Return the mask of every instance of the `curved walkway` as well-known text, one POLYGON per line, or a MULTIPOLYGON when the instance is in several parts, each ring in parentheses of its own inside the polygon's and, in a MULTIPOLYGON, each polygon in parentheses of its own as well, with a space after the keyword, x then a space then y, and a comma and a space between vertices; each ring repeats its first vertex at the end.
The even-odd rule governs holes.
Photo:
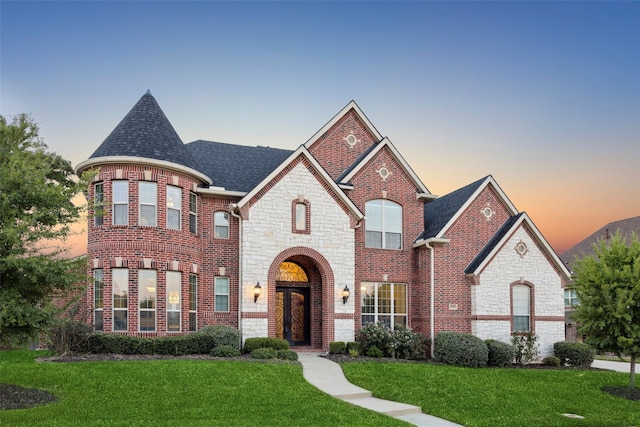
POLYGON ((455 423, 422 413, 421 407, 380 399, 373 397, 371 392, 348 382, 339 364, 322 357, 317 353, 298 353, 298 359, 303 367, 303 376, 309 383, 327 394, 358 406, 400 419, 419 427, 462 427, 455 423))

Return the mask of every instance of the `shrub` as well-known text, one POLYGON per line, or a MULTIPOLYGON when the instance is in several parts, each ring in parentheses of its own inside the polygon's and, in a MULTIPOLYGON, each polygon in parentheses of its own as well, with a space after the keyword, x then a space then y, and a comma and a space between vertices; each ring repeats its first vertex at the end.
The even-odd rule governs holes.
POLYGON ((357 348, 350 348, 348 351, 350 356, 353 357, 357 357, 359 354, 359 350, 358 352, 357 348))
POLYGON ((295 351, 289 350, 278 350, 277 353, 276 357, 279 359, 285 360, 296 361, 298 360, 298 355, 295 351))
POLYGON ((383 353, 379 348, 375 346, 370 346, 366 354, 370 357, 379 358, 383 357, 384 354, 383 353))
POLYGON ((530 332, 517 332, 512 335, 511 343, 515 351, 514 357, 517 364, 520 365, 530 362, 538 358, 539 352, 539 347, 537 342, 538 338, 534 333, 529 331, 530 332))
POLYGON ((593 361, 595 352, 591 347, 586 344, 575 342, 568 342, 564 341, 554 343, 554 355, 559 358, 562 365, 568 365, 578 367, 587 367, 591 365, 593 361))
POLYGON ((435 343, 434 360, 438 362, 456 366, 481 367, 487 365, 488 355, 489 352, 486 344, 479 338, 472 335, 454 332, 439 332, 435 338, 435 343))
POLYGON ((83 322, 72 320, 63 320, 48 330, 48 338, 49 348, 58 354, 63 354, 71 352, 85 352, 88 338, 91 332, 91 327, 83 322))
POLYGON ((422 360, 426 359, 428 353, 427 349, 430 345, 428 338, 421 334, 413 331, 406 327, 400 325, 395 328, 392 334, 391 346, 394 350, 393 351, 394 356, 401 359, 418 360, 422 360))
POLYGON ((239 350, 236 347, 228 345, 221 345, 213 348, 210 352, 211 356, 218 357, 235 357, 241 354, 239 350))
POLYGON ((209 354, 213 346, 213 340, 210 336, 199 333, 180 336, 176 336, 152 338, 144 338, 132 337, 120 334, 98 333, 93 333, 89 335, 86 344, 86 351, 90 353, 105 354, 105 353, 126 354, 154 354, 171 355, 202 354, 209 354))
POLYGON ((560 359, 557 357, 553 356, 549 356, 542 359, 542 364, 548 366, 559 367, 560 365, 560 359))
POLYGON ((246 338, 242 353, 251 353, 255 350, 259 348, 270 348, 276 350, 289 350, 289 344, 287 340, 278 338, 260 337, 253 338, 246 338))
POLYGON ((361 354, 368 354, 370 348, 376 346, 384 355, 391 356, 392 349, 390 347, 392 340, 392 332, 388 327, 381 323, 369 323, 362 327, 362 329, 356 334, 356 340, 359 344, 361 354))
POLYGON ((485 341, 488 348, 488 357, 487 364, 490 366, 503 367, 511 365, 513 363, 515 355, 515 349, 510 345, 506 343, 499 341, 490 339, 485 341))
POLYGON ((261 359, 269 359, 276 358, 279 351, 269 347, 259 347, 252 351, 250 354, 252 358, 261 359))
POLYGON ((334 342, 330 342, 329 347, 329 353, 332 354, 344 354, 345 352, 346 346, 346 342, 336 341, 334 342))
POLYGON ((213 339, 213 347, 226 346, 230 346, 239 350, 241 343, 241 337, 238 329, 227 325, 210 325, 202 328, 197 334, 203 334, 209 336, 213 339))
POLYGON ((126 335, 105 333, 91 333, 87 340, 87 351, 91 353, 104 354, 112 353, 119 354, 138 354, 139 340, 134 337, 130 337, 126 335))
POLYGON ((351 354, 352 350, 356 352, 356 356, 359 352, 360 348, 359 343, 355 342, 356 341, 346 342, 346 352, 350 354, 351 354))

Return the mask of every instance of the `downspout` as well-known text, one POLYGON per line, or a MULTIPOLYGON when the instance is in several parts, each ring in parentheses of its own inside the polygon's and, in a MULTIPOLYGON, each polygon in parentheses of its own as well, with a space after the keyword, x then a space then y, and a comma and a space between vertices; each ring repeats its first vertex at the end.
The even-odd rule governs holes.
POLYGON ((429 249, 430 255, 430 327, 431 349, 431 356, 433 359, 435 347, 434 339, 435 329, 435 315, 434 311, 435 307, 434 301, 435 291, 435 274, 434 269, 435 265, 434 258, 434 249, 429 242, 425 242, 425 247, 429 249))
POLYGON ((243 294, 242 271, 242 219, 240 215, 235 212, 238 210, 238 205, 235 203, 230 203, 229 208, 229 213, 234 217, 238 219, 239 223, 238 230, 239 230, 238 241, 238 277, 239 281, 238 304, 238 328, 240 336, 240 342, 239 344, 241 350, 243 341, 242 322, 242 302, 243 294))

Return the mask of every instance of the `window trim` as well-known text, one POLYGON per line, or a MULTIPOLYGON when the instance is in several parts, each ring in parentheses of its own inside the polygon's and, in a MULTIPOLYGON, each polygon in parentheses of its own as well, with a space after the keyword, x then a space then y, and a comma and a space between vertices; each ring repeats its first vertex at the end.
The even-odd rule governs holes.
POLYGON ((216 276, 214 279, 214 312, 230 312, 230 282, 229 277, 225 276, 216 276), (226 309, 218 309, 218 296, 227 296, 226 309), (218 293, 218 281, 222 281, 226 281, 226 293, 218 293))
POLYGON ((157 182, 147 181, 138 181, 138 225, 142 226, 153 227, 157 227, 158 217, 158 201, 157 186, 157 182), (142 210, 143 206, 146 207, 153 206, 154 210, 154 214, 153 221, 148 224, 143 224, 143 217, 142 210), (155 198, 153 203, 143 201, 143 193, 142 188, 145 186, 153 186, 155 198))
POLYGON ((166 190, 166 201, 167 205, 166 220, 166 225, 167 229, 176 230, 182 230, 182 206, 183 188, 171 185, 167 185, 166 190), (178 196, 179 206, 177 207, 169 207, 169 191, 177 191, 178 194, 175 194, 178 196), (170 212, 177 211, 178 217, 177 227, 172 226, 170 223, 170 212))
POLYGON ((129 181, 125 180, 115 180, 111 182, 112 186, 112 226, 129 226, 129 181), (122 207, 126 215, 126 220, 123 222, 117 222, 118 215, 117 214, 118 207, 122 207), (121 185, 124 186, 122 194, 126 196, 124 200, 116 199, 116 187, 121 185))
POLYGON ((230 222, 229 213, 225 211, 216 211, 218 212, 214 212, 213 217, 214 217, 213 226, 214 238, 219 239, 229 239, 230 237, 230 222), (225 215, 226 223, 226 225, 217 225, 216 217, 220 216, 218 215, 225 215), (217 227, 226 228, 226 236, 224 237, 220 237, 219 233, 217 231, 217 227))
POLYGON ((104 331, 104 270, 100 268, 101 269, 93 269, 93 306, 94 312, 93 321, 94 331, 104 331), (99 314, 100 320, 99 324, 96 320, 99 314), (98 328, 98 324, 100 325, 98 328))
POLYGON ((389 316, 389 326, 391 330, 395 330, 395 321, 397 317, 404 317, 404 327, 409 327, 408 307, 409 303, 408 299, 409 295, 408 290, 409 285, 406 283, 382 282, 372 282, 364 281, 360 283, 361 321, 361 325, 363 326, 369 323, 376 323, 381 322, 380 316, 389 316), (389 313, 380 313, 379 309, 380 307, 379 291, 380 285, 389 285, 390 299, 389 313), (367 285, 373 285, 374 313, 365 313, 363 310, 365 293, 364 295, 363 288, 367 285), (396 287, 400 287, 404 288, 404 313, 397 313, 395 309, 400 307, 396 304, 396 287), (365 323, 364 316, 373 316, 373 322, 369 321, 365 323))
POLYGON ((197 213, 198 209, 197 204, 197 195, 193 192, 189 192, 189 231, 194 234, 197 234, 197 213))
POLYGON ((182 272, 178 271, 166 271, 166 328, 167 332, 173 333, 182 331, 182 318, 181 314, 182 310, 182 272), (169 313, 178 313, 178 318, 177 329, 171 329, 172 324, 170 324, 170 317, 169 313), (172 291, 174 292, 177 290, 178 298, 178 303, 171 303, 172 291), (174 282, 169 278, 176 275, 176 281, 174 282), (172 287, 177 285, 177 289, 171 290, 172 287))
POLYGON ((526 282, 518 282, 511 284, 510 294, 511 306, 511 327, 512 333, 531 332, 535 331, 535 324, 533 315, 534 311, 534 290, 533 285, 526 282), (528 315, 520 314, 521 313, 516 314, 516 308, 514 290, 524 288, 528 288, 528 315), (518 317, 527 317, 528 327, 526 330, 516 329, 515 322, 516 315, 518 317))
POLYGON ((157 321, 157 313, 158 303, 157 299, 158 291, 158 279, 157 270, 151 269, 138 269, 138 300, 137 304, 138 310, 138 332, 157 332, 158 328, 157 321), (154 291, 147 290, 147 292, 153 296, 153 307, 151 308, 141 306, 141 300, 140 298, 143 294, 142 290, 143 282, 143 275, 148 272, 153 273, 154 285, 154 291), (142 329, 141 315, 144 311, 146 313, 153 312, 153 329, 142 329))
POLYGON ((311 234, 311 215, 310 202, 305 199, 301 201, 300 199, 296 199, 292 201, 291 213, 292 217, 292 226, 291 224, 292 233, 297 234, 311 234), (298 213, 298 207, 304 206, 304 228, 299 228, 298 213))
POLYGON ((112 332, 127 332, 129 328, 128 316, 129 292, 129 268, 111 268, 112 293, 112 332), (124 301, 124 307, 116 307, 116 295, 113 288, 116 282, 114 277, 117 272, 121 272, 125 275, 121 278, 126 282, 122 285, 126 285, 125 289, 124 298, 122 298, 124 301), (124 329, 116 329, 116 312, 124 312, 124 318, 126 322, 124 329))
POLYGON ((376 249, 397 250, 403 250, 404 225, 403 220, 404 214, 402 205, 391 200, 387 199, 373 199, 365 202, 365 217, 370 218, 369 220, 365 220, 365 234, 364 239, 366 248, 376 249), (400 229, 399 233, 390 231, 391 225, 388 224, 387 217, 388 215, 387 208, 394 208, 396 207, 400 209, 400 221, 399 225, 400 229), (380 218, 380 229, 374 229, 372 223, 373 203, 377 203, 380 202, 380 208, 379 212, 380 218), (387 238, 387 234, 399 234, 399 239, 400 247, 396 248, 388 247, 387 238), (369 232, 381 233, 381 242, 380 246, 371 245, 371 243, 367 236, 369 232))

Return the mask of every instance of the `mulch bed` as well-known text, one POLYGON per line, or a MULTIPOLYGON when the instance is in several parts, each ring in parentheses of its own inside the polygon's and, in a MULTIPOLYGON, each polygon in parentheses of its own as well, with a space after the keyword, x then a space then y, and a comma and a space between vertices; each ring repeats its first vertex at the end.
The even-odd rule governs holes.
POLYGON ((0 410, 21 409, 25 409, 41 405, 45 405, 57 401, 56 397, 47 391, 33 388, 27 388, 15 385, 5 384, 0 383, 0 410))

